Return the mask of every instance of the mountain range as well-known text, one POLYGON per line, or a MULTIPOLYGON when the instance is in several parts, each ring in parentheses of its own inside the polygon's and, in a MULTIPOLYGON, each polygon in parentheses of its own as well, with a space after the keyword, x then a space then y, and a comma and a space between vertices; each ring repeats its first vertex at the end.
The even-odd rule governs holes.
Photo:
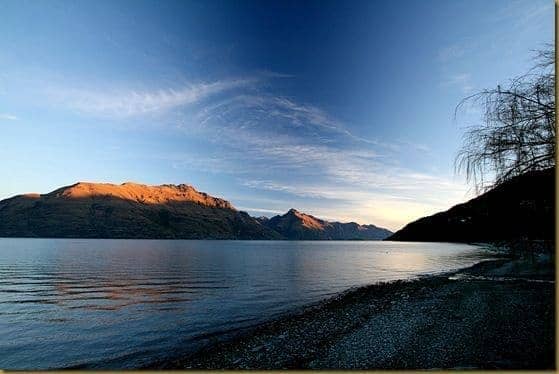
POLYGON ((268 239, 311 240, 381 240, 392 233, 388 230, 371 225, 361 225, 353 223, 328 222, 292 209, 284 215, 269 219, 252 217, 245 212, 239 211, 228 201, 197 191, 194 187, 184 184, 151 186, 129 182, 118 185, 106 183, 92 183, 80 182, 73 185, 60 188, 47 194, 31 194, 19 195, 0 201, 0 237, 118 238, 191 239, 268 239))
POLYGON ((286 238, 298 240, 381 240, 387 237, 392 233, 389 230, 372 225, 361 225, 354 222, 347 223, 333 222, 322 220, 311 215, 300 212, 294 209, 290 209, 285 215, 278 215, 271 218, 261 217, 257 219, 261 224, 279 233, 286 238))

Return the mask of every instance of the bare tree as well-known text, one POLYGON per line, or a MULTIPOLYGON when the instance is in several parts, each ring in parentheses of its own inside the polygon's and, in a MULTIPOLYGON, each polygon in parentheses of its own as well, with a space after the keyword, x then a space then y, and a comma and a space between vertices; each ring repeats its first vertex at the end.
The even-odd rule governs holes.
POLYGON ((555 107, 555 53, 551 45, 544 50, 536 51, 534 67, 526 74, 511 80, 506 88, 500 87, 481 91, 462 100, 456 108, 455 115, 468 102, 483 107, 483 120, 481 124, 467 128, 463 138, 463 144, 455 160, 456 171, 465 171, 468 182, 473 184, 478 193, 500 184, 515 176, 529 171, 545 169, 555 165, 556 140, 555 107))

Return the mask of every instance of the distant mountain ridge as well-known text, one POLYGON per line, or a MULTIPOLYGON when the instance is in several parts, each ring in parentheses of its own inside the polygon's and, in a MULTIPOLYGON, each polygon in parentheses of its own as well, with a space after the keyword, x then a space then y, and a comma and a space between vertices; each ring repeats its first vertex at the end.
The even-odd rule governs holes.
POLYGON ((389 236, 392 232, 386 229, 371 225, 361 225, 354 222, 349 223, 331 222, 319 219, 311 215, 300 212, 294 209, 290 209, 285 215, 278 215, 271 218, 259 218, 260 223, 277 232, 288 239, 295 240, 381 240, 389 236))
POLYGON ((555 168, 531 172, 515 177, 499 186, 465 203, 457 205, 444 212, 422 218, 410 223, 386 239, 397 241, 437 241, 460 242, 490 242, 524 240, 554 240, 555 232, 555 168))
MULTIPOLYGON (((194 187, 185 184, 175 185, 169 184, 153 186, 129 182, 121 184, 79 182, 45 194, 31 194, 19 195, 0 201, 0 237, 118 238, 159 239, 256 239, 264 240, 279 239, 377 239, 381 237, 368 234, 368 230, 376 227, 372 225, 366 225, 331 223, 297 212, 304 223, 302 227, 310 233, 294 236, 289 230, 282 234, 260 219, 253 218, 245 212, 236 210, 229 201, 197 191, 194 187), (319 234, 320 230, 326 233, 336 232, 336 235, 319 234), (360 236, 353 232, 362 232, 360 236)), ((273 217, 269 222, 277 222, 273 217)))

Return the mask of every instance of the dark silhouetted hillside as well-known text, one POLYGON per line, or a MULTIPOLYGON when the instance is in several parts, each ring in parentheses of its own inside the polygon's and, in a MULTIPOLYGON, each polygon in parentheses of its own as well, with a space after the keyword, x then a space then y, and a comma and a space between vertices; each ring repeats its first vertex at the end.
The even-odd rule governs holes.
POLYGON ((555 233, 555 219, 554 215, 555 197, 555 168, 532 172, 516 177, 489 191, 465 203, 457 205, 446 211, 422 218, 409 224, 386 239, 398 241, 438 241, 461 242, 485 242, 535 239, 553 240, 555 233))

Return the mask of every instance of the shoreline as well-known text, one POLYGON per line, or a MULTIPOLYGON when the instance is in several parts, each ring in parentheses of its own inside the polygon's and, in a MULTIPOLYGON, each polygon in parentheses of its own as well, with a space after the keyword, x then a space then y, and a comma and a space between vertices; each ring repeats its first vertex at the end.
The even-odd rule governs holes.
POLYGON ((424 275, 411 280, 399 280, 353 288, 249 329, 224 341, 215 343, 196 352, 152 364, 145 368, 158 369, 351 369, 430 369, 434 368, 523 369, 551 369, 555 366, 554 351, 554 266, 550 263, 527 264, 526 260, 497 258, 483 261, 463 269, 431 275, 424 275), (515 322, 529 326, 522 333, 513 328, 515 322), (433 344, 445 349, 433 355, 433 344), (530 347, 529 341, 543 341, 537 347, 530 347), (488 321, 508 327, 504 328, 493 326, 488 321), (478 329, 487 332, 481 336, 475 333, 478 329), (522 309, 522 305, 529 305, 531 310, 522 309), (480 300, 480 294, 486 296, 485 300, 480 300), (454 355, 448 355, 448 351, 456 351, 454 355), (458 333, 447 334, 449 329, 458 333), (470 309, 473 314, 465 313, 470 309))

